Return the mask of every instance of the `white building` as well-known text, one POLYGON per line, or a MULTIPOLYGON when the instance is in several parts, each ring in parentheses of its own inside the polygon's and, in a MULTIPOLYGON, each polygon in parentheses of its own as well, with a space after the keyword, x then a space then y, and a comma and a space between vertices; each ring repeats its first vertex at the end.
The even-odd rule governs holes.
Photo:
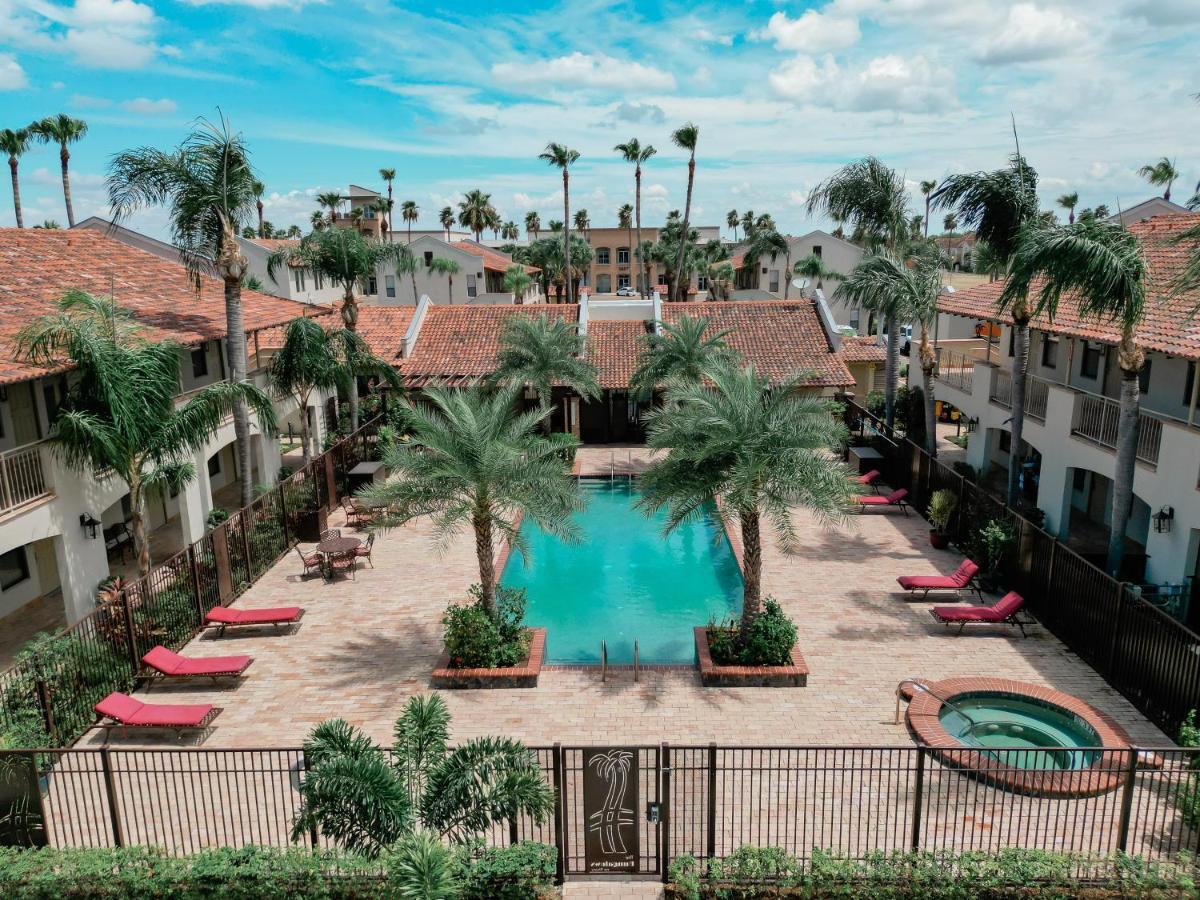
POLYGON ((306 267, 294 265, 285 266, 277 270, 273 277, 269 270, 268 261, 271 255, 281 249, 290 249, 299 245, 299 240, 238 238, 239 247, 249 263, 249 272, 262 286, 263 291, 272 295, 308 304, 331 305, 342 297, 343 291, 339 285, 306 267))
POLYGON ((523 266, 532 281, 524 296, 517 298, 503 288, 504 276, 509 266, 518 265, 507 254, 467 239, 447 243, 441 239, 426 235, 412 241, 409 247, 417 262, 415 276, 398 272, 394 265, 383 265, 375 277, 379 288, 378 301, 380 305, 415 306, 419 297, 426 294, 436 305, 527 303, 543 302, 537 267, 523 266), (450 276, 433 270, 432 261, 439 257, 453 261, 458 267, 458 273, 450 276))

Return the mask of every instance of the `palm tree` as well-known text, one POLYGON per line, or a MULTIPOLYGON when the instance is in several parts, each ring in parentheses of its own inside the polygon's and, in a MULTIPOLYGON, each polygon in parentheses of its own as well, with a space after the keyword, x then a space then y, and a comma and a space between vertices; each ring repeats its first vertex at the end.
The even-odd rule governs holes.
POLYGON ((492 208, 489 194, 477 189, 473 189, 466 194, 463 200, 459 202, 458 223, 473 232, 476 241, 480 241, 483 230, 488 227, 489 217, 488 211, 492 208))
POLYGON ((69 227, 74 227, 75 223, 71 195, 69 175, 69 163, 70 155, 68 146, 79 141, 86 136, 88 129, 86 122, 61 113, 35 122, 28 127, 28 131, 44 144, 58 143, 60 150, 60 158, 63 189, 69 227))
MULTIPOLYGON (((943 233, 948 237, 952 236, 956 231, 958 223, 956 214, 951 213, 945 215, 943 219, 943 233)), ((949 242, 947 242, 947 247, 949 246, 949 242)))
POLYGON ((304 757, 308 767, 301 789, 301 809, 293 828, 293 840, 319 831, 344 850, 374 859, 388 851, 388 875, 403 885, 400 896, 433 900, 459 896, 459 865, 442 843, 467 844, 501 824, 523 814, 542 824, 554 809, 554 794, 541 773, 534 755, 518 741, 494 737, 471 738, 453 749, 449 745, 450 714, 440 696, 412 696, 394 727, 393 751, 388 754, 361 731, 340 719, 325 720, 313 729, 304 743, 304 757), (414 830, 418 824, 428 830, 414 830))
POLYGON ((258 222, 257 235, 260 239, 268 237, 264 230, 264 205, 262 199, 265 192, 265 186, 263 182, 259 180, 254 180, 252 190, 257 211, 258 222))
POLYGON ((455 261, 449 258, 439 256, 435 256, 430 260, 429 267, 430 271, 437 274, 445 275, 448 280, 448 291, 449 303, 453 306, 453 278, 460 270, 459 264, 455 261))
MULTIPOLYGON (((340 312, 344 328, 350 332, 356 332, 359 305, 354 292, 385 263, 393 264, 400 273, 415 272, 415 260, 406 245, 369 241, 356 229, 329 229, 310 233, 295 246, 281 247, 268 257, 267 274, 275 282, 277 271, 293 265, 301 266, 342 287, 343 297, 340 312)), ((351 432, 358 430, 358 387, 356 377, 348 390, 351 432)))
POLYGON ((784 299, 788 299, 791 279, 790 246, 786 238, 778 232, 773 229, 756 229, 754 235, 746 249, 744 255, 745 265, 752 269, 756 268, 758 260, 769 253, 773 261, 780 255, 785 255, 784 282, 784 299))
POLYGON ((839 273, 825 267, 823 259, 814 253, 810 254, 795 263, 792 270, 794 274, 807 279, 811 282, 815 281, 817 289, 822 289, 824 280, 843 280, 843 276, 839 273))
POLYGON ((418 220, 419 216, 419 208, 417 203, 412 200, 406 200, 401 203, 402 219, 407 224, 407 239, 410 244, 412 240, 411 235, 412 224, 418 220))
POLYGON ((510 241, 515 241, 519 239, 520 235, 520 231, 519 227, 515 221, 508 220, 501 226, 501 235, 502 239, 510 241))
POLYGON ((518 413, 519 383, 493 390, 477 386, 452 390, 436 384, 425 389, 420 401, 403 401, 409 440, 392 445, 384 454, 392 479, 362 491, 365 501, 387 506, 387 513, 379 525, 384 528, 399 526, 417 517, 432 516, 436 541, 445 541, 467 522, 474 532, 482 603, 491 615, 496 616, 495 591, 496 587, 495 554, 497 538, 505 538, 521 553, 526 545, 518 530, 522 514, 546 532, 570 540, 579 533, 571 514, 583 507, 575 484, 562 454, 576 445, 571 435, 543 436, 537 433, 542 420, 549 415, 548 407, 518 413))
POLYGON ((634 211, 632 204, 625 203, 618 210, 617 220, 618 228, 625 229, 627 234, 626 243, 631 249, 631 253, 637 251, 632 242, 632 234, 634 211))
POLYGON ((587 209, 578 209, 574 215, 574 224, 580 236, 586 241, 587 239, 587 233, 591 224, 587 209))
POLYGON ((527 237, 531 235, 534 240, 537 240, 541 227, 540 215, 535 211, 531 211, 526 213, 524 221, 527 237))
POLYGON ((738 239, 737 231, 741 222, 737 209, 732 209, 727 212, 726 223, 727 225, 733 232, 735 244, 738 239))
POLYGON ((689 122, 672 133, 672 142, 689 153, 687 191, 682 226, 683 241, 681 240, 675 267, 680 300, 686 300, 688 284, 683 277, 684 270, 683 266, 689 230, 690 212, 693 194, 695 167, 695 152, 698 140, 699 127, 689 122))
POLYGON ((1061 195, 1056 201, 1058 206, 1069 211, 1069 224, 1074 224, 1075 220, 1075 210, 1079 201, 1079 196, 1078 192, 1071 192, 1061 195))
POLYGON ((844 439, 844 427, 829 415, 825 399, 804 391, 802 375, 773 385, 753 369, 719 364, 709 367, 700 382, 675 381, 666 388, 664 405, 648 414, 648 446, 668 453, 651 465, 641 479, 645 510, 667 509, 667 533, 708 509, 725 521, 735 518, 739 522, 743 548, 743 602, 741 635, 761 610, 762 539, 761 520, 764 515, 773 523, 785 553, 794 550, 798 539, 791 517, 796 506, 806 508, 824 522, 842 522, 854 493, 846 468, 828 452, 844 439))
POLYGON ((639 293, 644 299, 649 293, 649 278, 648 261, 641 249, 643 245, 641 233, 641 192, 642 164, 651 158, 656 154, 656 149, 651 145, 642 146, 636 137, 615 146, 614 151, 620 154, 625 161, 635 163, 635 222, 637 242, 636 251, 639 259, 640 279, 641 283, 639 293))
POLYGON ((920 190, 925 199, 925 212, 923 220, 924 224, 924 237, 928 239, 928 225, 930 218, 930 213, 931 195, 937 187, 937 180, 922 180, 920 183, 920 190))
POLYGON ((320 230, 324 228, 327 223, 325 215, 319 209, 311 213, 309 221, 313 230, 320 230))
POLYGON ((554 385, 565 386, 587 399, 599 399, 600 393, 595 368, 586 358, 585 342, 575 325, 557 317, 551 321, 544 313, 535 317, 520 315, 508 315, 500 334, 495 370, 489 378, 493 382, 531 389, 535 395, 539 409, 543 410, 542 424, 548 434, 550 427, 549 416, 554 385))
POLYGON ((336 222, 343 198, 338 191, 330 191, 317 194, 315 199, 320 206, 328 209, 328 220, 331 225, 336 222))
POLYGON ((909 234, 908 239, 911 241, 917 241, 922 239, 922 230, 925 219, 922 215, 918 214, 911 217, 909 221, 909 234))
POLYGON ((743 234, 743 240, 747 240, 752 237, 754 229, 755 215, 752 210, 747 210, 742 216, 741 222, 743 234))
POLYGON ((444 206, 439 214, 439 221, 445 232, 445 240, 449 242, 449 233, 455 222, 455 215, 451 206, 444 206))
MULTIPOLYGON (((108 183, 109 202, 115 224, 143 206, 167 207, 172 241, 199 289, 201 272, 210 266, 224 282, 228 378, 234 385, 246 381, 247 355, 241 288, 249 265, 236 240, 238 225, 249 219, 254 209, 254 174, 242 136, 231 132, 227 118, 216 124, 201 119, 196 129, 172 153, 145 146, 117 154, 111 162, 108 183)), ((233 415, 242 483, 242 504, 247 507, 254 500, 248 405, 238 399, 233 415)))
POLYGON ((18 176, 19 159, 29 148, 31 141, 30 132, 26 129, 2 129, 0 133, 0 153, 8 154, 8 161, 10 169, 16 225, 19 229, 24 227, 18 176))
MULTIPOLYGON (((396 168, 379 168, 379 177, 387 183, 387 210, 389 227, 391 222, 391 213, 394 208, 393 189, 393 183, 396 177, 396 168)), ((392 240, 390 226, 387 231, 388 241, 392 240)))
POLYGON ((515 303, 521 303, 533 280, 525 271, 523 266, 514 263, 506 268, 503 281, 504 290, 513 294, 515 303))
POLYGON ((729 300, 729 289, 736 277, 736 272, 731 262, 727 261, 722 261, 710 267, 709 281, 711 298, 715 300, 721 299, 729 300))
POLYGON ((651 397, 653 392, 664 385, 677 382, 697 383, 708 369, 721 363, 735 363, 737 355, 723 340, 730 332, 726 329, 710 335, 705 334, 709 324, 709 319, 683 316, 675 324, 661 323, 661 333, 649 332, 641 338, 643 346, 636 369, 630 380, 630 389, 643 398, 651 397))
POLYGON ((1142 166, 1138 171, 1138 175, 1145 178, 1152 186, 1165 186, 1163 199, 1169 201, 1173 182, 1178 178, 1180 174, 1173 161, 1164 156, 1154 163, 1142 166))
POLYGON ((302 236, 302 231, 298 225, 293 224, 289 226, 286 232, 287 239, 294 239, 299 240, 302 236))
POLYGON ((387 199, 381 197, 375 199, 369 203, 367 208, 376 214, 380 220, 381 224, 381 235, 386 236, 390 241, 391 225, 390 216, 391 208, 387 199))
MULTIPOLYGON (((571 256, 569 240, 570 222, 569 187, 569 167, 579 159, 580 155, 578 151, 569 148, 562 144, 551 142, 538 157, 552 166, 557 166, 562 170, 563 189, 564 217, 562 225, 563 235, 563 261, 569 261, 571 256)), ((567 303, 573 302, 571 290, 572 281, 568 271, 564 276, 566 281, 567 303)))
MULTIPOLYGON (((974 230, 979 240, 987 244, 996 262, 1003 261, 1006 269, 1014 255, 1023 228, 1038 218, 1037 173, 1019 154, 1013 154, 1005 168, 990 172, 965 173, 948 177, 932 197, 936 208, 954 209, 963 227, 974 230)), ((1007 495, 1008 503, 1015 508, 1019 497, 1029 349, 1029 323, 1033 313, 1023 295, 1012 302, 1014 336, 1011 378, 1011 443, 1007 495)))
POLYGON ((1068 294, 1082 317, 1105 319, 1120 324, 1121 336, 1117 354, 1122 376, 1107 571, 1116 578, 1120 569, 1124 551, 1125 532, 1132 505, 1140 410, 1139 375, 1145 363, 1145 352, 1136 342, 1136 333, 1147 309, 1147 264, 1138 239, 1118 223, 1082 219, 1073 225, 1044 228, 1032 223, 1022 226, 1018 244, 1010 262, 1009 277, 1000 299, 1001 308, 1027 302, 1031 289, 1037 293, 1035 314, 1044 310, 1052 321, 1064 292, 1068 294))
MULTIPOLYGON (((244 381, 218 382, 200 389, 177 409, 182 346, 173 342, 150 343, 143 338, 131 311, 118 306, 111 298, 96 298, 82 291, 71 291, 58 302, 56 312, 31 322, 18 334, 18 356, 35 365, 59 365, 69 359, 77 372, 54 426, 50 445, 69 467, 79 472, 114 472, 128 487, 134 540, 140 575, 148 575, 152 563, 146 532, 146 501, 148 492, 181 489, 195 474, 195 466, 187 459, 204 449, 237 402, 254 407, 264 434, 274 428, 274 412, 269 398, 255 386, 244 381)), ((252 481, 248 467, 241 474, 246 484, 252 481)))

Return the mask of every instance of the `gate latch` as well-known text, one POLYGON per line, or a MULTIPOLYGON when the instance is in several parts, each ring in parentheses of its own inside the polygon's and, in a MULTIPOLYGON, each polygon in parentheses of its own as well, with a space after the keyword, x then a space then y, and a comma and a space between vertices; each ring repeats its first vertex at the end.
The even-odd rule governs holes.
POLYGON ((648 802, 646 806, 646 819, 649 824, 658 824, 660 813, 660 804, 657 802, 648 802))

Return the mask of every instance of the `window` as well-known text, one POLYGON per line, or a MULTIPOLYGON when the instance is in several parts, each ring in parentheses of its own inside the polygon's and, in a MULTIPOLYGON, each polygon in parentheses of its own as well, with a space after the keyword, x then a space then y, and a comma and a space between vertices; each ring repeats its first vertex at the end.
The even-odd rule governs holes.
POLYGON ((630 251, 628 247, 623 247, 617 249, 617 260, 618 264, 630 264, 630 251))
POLYGON ((432 251, 424 251, 423 256, 425 265, 427 268, 431 267, 432 261, 434 255, 432 251))
POLYGON ((706 291, 708 288, 708 281, 707 276, 701 274, 697 276, 697 289, 701 291, 706 291))
POLYGON ((768 290, 773 293, 778 292, 780 287, 779 280, 779 270, 770 270, 770 278, 768 290))
POLYGON ((29 578, 29 568, 25 548, 19 547, 0 555, 0 590, 8 590, 25 580, 29 578))
POLYGON ((1073 490, 1078 493, 1083 492, 1086 488, 1086 483, 1087 473, 1085 469, 1075 468, 1073 471, 1073 490))
POLYGON ((628 288, 630 285, 630 276, 627 274, 618 274, 618 288, 628 288))
POLYGON ((387 297, 396 297, 396 290, 395 277, 391 275, 385 275, 385 291, 387 297))
POLYGON ((1001 453, 1007 454, 1011 453, 1011 433, 1007 431, 1001 431, 999 438, 999 449, 1001 453))
POLYGON ((369 277, 367 290, 367 294, 374 295, 378 293, 377 277, 373 275, 369 277))
POLYGON ((1016 328, 1009 328, 1008 356, 1011 358, 1015 356, 1015 340, 1016 328))
POLYGON ((596 265, 610 265, 610 252, 609 248, 598 248, 596 251, 596 265))
POLYGON ((1140 393, 1144 394, 1148 392, 1150 382, 1152 363, 1152 359, 1146 359, 1138 377, 1140 393))
POLYGON ((304 291, 306 288, 305 269, 301 268, 293 268, 293 274, 295 289, 299 291, 304 291))
POLYGON ((48 423, 52 426, 56 423, 65 393, 57 383, 48 383, 43 386, 43 397, 45 404, 48 423))
POLYGON ((221 472, 221 467, 220 454, 218 453, 209 458, 207 465, 208 475, 213 478, 221 472))
POLYGON ((194 378, 200 378, 206 376, 208 372, 207 345, 202 345, 198 348, 194 349, 191 353, 192 370, 194 378))
POLYGON ((467 296, 472 298, 477 296, 477 276, 473 273, 467 273, 466 277, 467 287, 467 296))
POLYGON ((611 277, 608 273, 603 273, 598 275, 596 283, 596 289, 597 293, 610 293, 612 289, 611 284, 611 277))
POLYGON ((848 322, 848 326, 858 332, 860 325, 860 312, 858 308, 850 310, 848 322))
POLYGON ((1090 342, 1084 342, 1081 363, 1080 376, 1095 380, 1099 375, 1100 362, 1104 355, 1103 346, 1090 342))
POLYGON ((1059 342, 1058 338, 1051 338, 1047 336, 1043 336, 1042 341, 1042 347, 1041 362, 1043 367, 1052 369, 1056 368, 1058 352, 1059 342))
MULTIPOLYGON (((1188 363, 1187 374, 1185 382, 1185 387, 1183 405, 1187 407, 1191 406, 1196 375, 1197 363, 1193 361, 1188 363)), ((3 437, 2 432, 0 432, 0 437, 3 437)))
POLYGON ((812 249, 812 254, 817 257, 821 258, 823 254, 821 245, 814 245, 812 249))

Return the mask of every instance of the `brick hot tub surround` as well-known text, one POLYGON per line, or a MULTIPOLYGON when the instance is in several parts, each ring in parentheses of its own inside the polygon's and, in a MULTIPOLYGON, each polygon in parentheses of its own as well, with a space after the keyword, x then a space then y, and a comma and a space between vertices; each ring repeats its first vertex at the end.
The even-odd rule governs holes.
POLYGON ((906 686, 901 694, 910 700, 906 716, 907 725, 915 739, 931 748, 944 765, 954 767, 997 787, 1017 793, 1050 798, 1095 796, 1109 792, 1123 784, 1128 776, 1130 737, 1113 719, 1078 698, 1044 686, 996 677, 957 677, 934 682, 925 682, 933 692, 952 701, 978 694, 1005 694, 1059 708, 1078 717, 1097 735, 1096 747, 1103 748, 1090 767, 1066 771, 1032 771, 1009 766, 984 752, 968 749, 942 726, 940 719, 943 701, 928 693, 906 686))

